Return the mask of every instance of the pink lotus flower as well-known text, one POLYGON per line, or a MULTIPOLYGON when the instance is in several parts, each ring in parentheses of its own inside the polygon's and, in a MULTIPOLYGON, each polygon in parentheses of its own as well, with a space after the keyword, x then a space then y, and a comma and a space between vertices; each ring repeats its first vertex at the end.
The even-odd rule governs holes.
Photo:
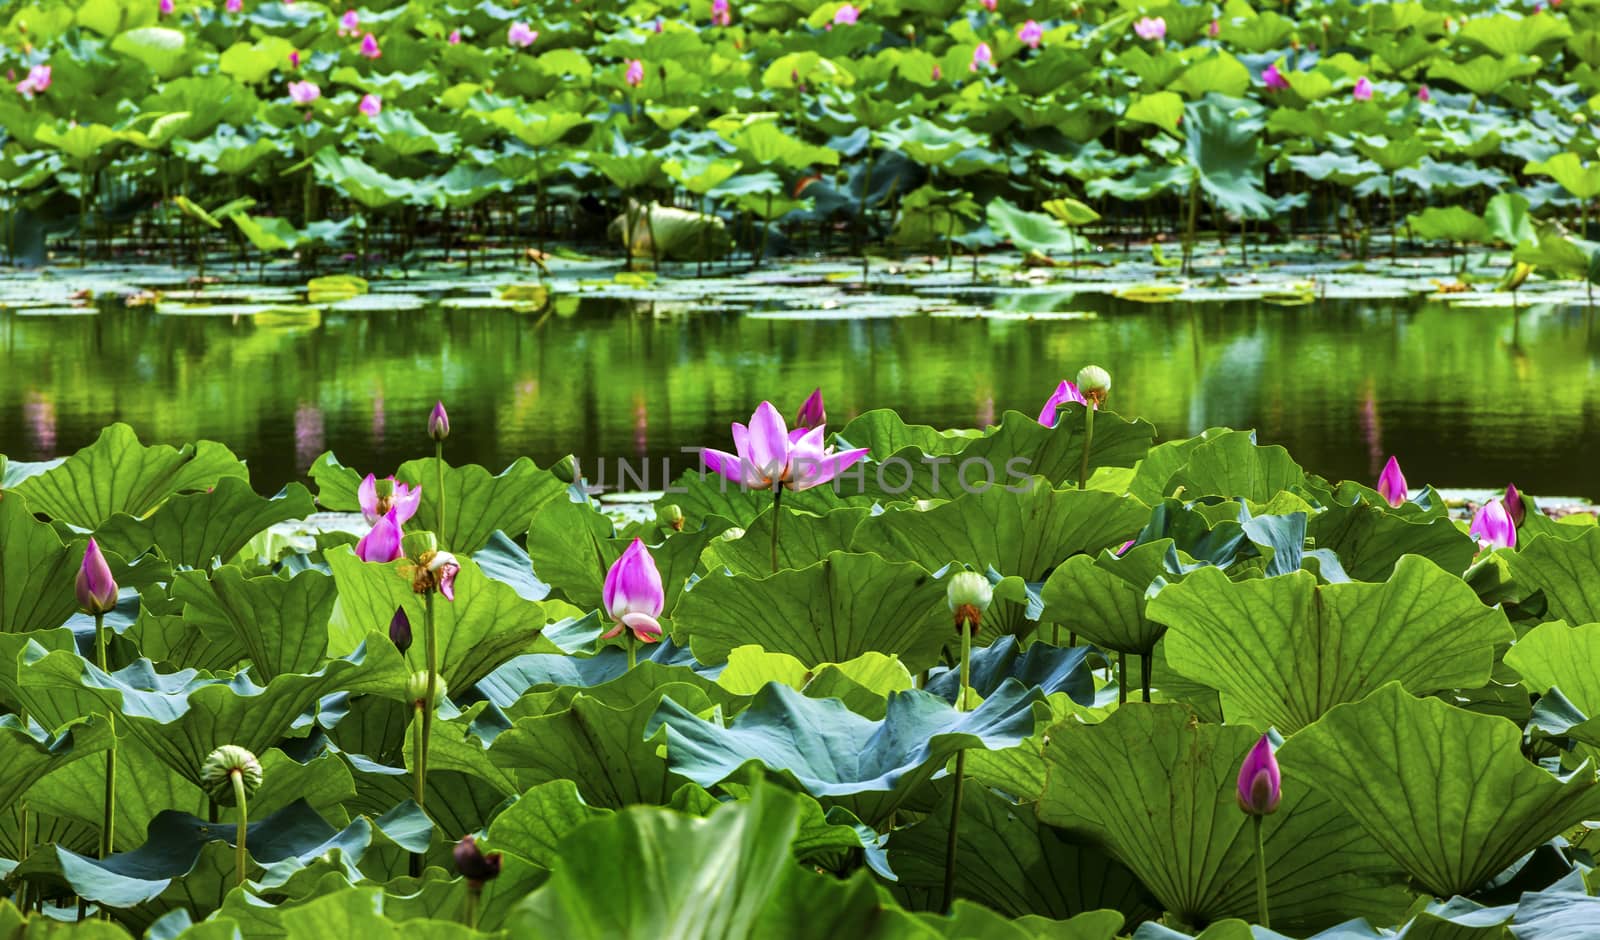
POLYGON ((1075 383, 1069 380, 1062 380, 1047 400, 1038 417, 1039 424, 1052 428, 1056 426, 1058 419, 1058 411, 1061 406, 1069 402, 1074 402, 1085 406, 1089 404, 1075 383))
POLYGON ((809 430, 826 424, 826 415, 823 397, 820 388, 816 388, 803 403, 796 416, 795 425, 796 430, 809 430))
POLYGON ((1432 96, 1428 87, 1424 85, 1419 87, 1417 94, 1418 102, 1426 103, 1431 102, 1432 96))
POLYGON ((1367 77, 1363 76, 1355 84, 1352 91, 1352 97, 1358 101, 1366 101, 1371 100, 1373 93, 1373 88, 1372 84, 1367 77))
POLYGON ((969 72, 977 73, 981 67, 993 67, 993 57, 992 50, 986 42, 980 42, 975 48, 969 66, 969 72))
POLYGON ((116 605, 119 588, 95 539, 90 537, 76 579, 75 589, 79 608, 88 614, 103 614, 112 610, 116 605))
POLYGON ((161 16, 171 15, 174 11, 175 7, 174 0, 160 0, 158 8, 161 16))
POLYGON ((538 32, 532 29, 526 23, 518 21, 512 24, 508 31, 508 40, 509 44, 523 48, 529 47, 537 40, 538 32))
POLYGON ((359 16, 356 10, 350 9, 345 12, 341 17, 338 32, 339 36, 354 35, 359 31, 359 16))
POLYGON ((625 76, 625 80, 628 85, 636 88, 642 85, 645 77, 645 73, 643 64, 641 60, 635 59, 629 61, 625 76))
POLYGON ((1379 493, 1391 507, 1398 507, 1405 503, 1408 497, 1407 482, 1395 457, 1391 456, 1382 471, 1378 480, 1377 489, 1379 493))
POLYGON ((1508 484, 1503 499, 1505 509, 1514 526, 1520 526, 1526 516, 1529 501, 1525 500, 1514 484, 1508 484))
POLYGON ((763 402, 755 411, 748 426, 737 423, 731 425, 736 454, 704 447, 700 452, 706 468, 756 491, 781 486, 800 491, 828 482, 845 469, 863 459, 869 452, 864 448, 834 454, 824 450, 824 426, 790 432, 781 416, 770 402, 763 402))
POLYGON ((52 80, 52 67, 48 65, 37 65, 30 68, 24 79, 16 85, 17 91, 30 100, 35 94, 42 93, 50 87, 52 80))
POLYGON ((1503 502, 1497 499, 1490 501, 1481 507, 1474 516, 1468 533, 1477 539, 1481 550, 1496 548, 1515 548, 1517 537, 1516 528, 1503 502))
POLYGON ((1134 24, 1134 32, 1139 38, 1147 40, 1160 40, 1165 37, 1167 28, 1164 18, 1160 17, 1143 17, 1134 24))
POLYGON ((373 34, 369 32, 363 38, 361 42, 359 52, 362 56, 372 60, 380 58, 382 53, 378 42, 373 34))
POLYGON ((402 557, 402 536, 401 525, 396 509, 391 508, 387 513, 377 520, 372 529, 356 544, 355 553, 363 561, 377 563, 389 563, 402 557))
POLYGON ((1214 39, 1218 37, 1220 32, 1220 25, 1218 20, 1214 18, 1211 22, 1208 28, 1208 33, 1209 37, 1214 39))
POLYGON ((1281 772, 1274 755, 1270 737, 1263 735, 1243 760, 1237 780, 1236 797, 1241 810, 1248 814, 1258 816, 1271 814, 1277 809, 1281 799, 1281 772))
MULTIPOLYGON (((369 118, 376 118, 381 112, 382 106, 380 97, 375 94, 368 93, 361 98, 357 109, 364 115, 369 118)), ((368 479, 371 479, 370 474, 368 479)))
POLYGON ((307 105, 320 98, 320 87, 314 83, 309 81, 289 82, 288 89, 292 101, 298 105, 307 105))
POLYGON ((1028 19, 1018 32, 1018 39, 1025 45, 1032 49, 1038 49, 1042 41, 1043 33, 1042 27, 1036 20, 1028 19))
POLYGON ((455 45, 461 43, 461 34, 459 29, 454 29, 448 34, 447 43, 450 45, 455 45))
POLYGON ((942 69, 936 62, 932 67, 931 76, 931 80, 935 82, 942 80, 942 69))
POLYGON ((242 0, 226 0, 225 7, 225 11, 231 14, 241 13, 243 6, 242 0))
POLYGON ((439 593, 448 601, 454 601, 453 581, 460 571, 460 567, 454 555, 445 551, 437 551, 427 563, 427 571, 432 574, 439 593))
POLYGON ((1269 90, 1275 91, 1288 89, 1290 85, 1277 67, 1277 63, 1272 63, 1264 71, 1262 77, 1264 86, 1269 90))
POLYGON ((624 629, 630 630, 637 639, 646 643, 655 643, 663 636, 659 619, 665 606, 665 595, 660 574, 651 554, 641 539, 636 538, 609 569, 603 584, 603 604, 606 612, 615 622, 615 626, 601 635, 603 639, 611 639, 620 635, 624 629))
POLYGON ((835 25, 851 25, 858 22, 860 12, 857 8, 850 4, 846 4, 835 12, 832 22, 835 25))
POLYGON ((728 0, 713 0, 711 11, 711 21, 714 26, 728 27, 731 23, 731 9, 728 0))
POLYGON ((995 12, 997 8, 997 0, 981 0, 982 4, 987 11, 991 13, 995 12))
MULTIPOLYGON (((421 488, 395 482, 393 475, 379 480, 370 472, 358 487, 358 502, 362 513, 368 523, 375 525, 379 519, 393 511, 396 516, 396 522, 402 525, 414 516, 420 504, 421 488)), ((377 101, 376 95, 368 95, 362 102, 364 108, 367 98, 377 101)))
POLYGON ((289 55, 289 60, 291 69, 298 69, 301 63, 301 57, 299 51, 292 51, 289 55))

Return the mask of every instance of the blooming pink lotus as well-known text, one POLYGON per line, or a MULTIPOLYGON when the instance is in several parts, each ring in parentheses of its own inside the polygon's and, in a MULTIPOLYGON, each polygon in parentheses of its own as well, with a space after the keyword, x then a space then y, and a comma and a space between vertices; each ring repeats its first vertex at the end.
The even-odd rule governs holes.
MULTIPOLYGON (((420 504, 421 488, 395 482, 393 475, 380 480, 369 473, 358 486, 357 495, 360 508, 367 522, 372 525, 392 510, 396 513, 396 521, 402 525, 414 516, 420 504)), ((366 97, 377 101, 375 94, 366 97)))
POLYGON ((360 20, 357 11, 349 9, 341 16, 338 31, 339 36, 354 35, 359 31, 359 26, 360 20))
POLYGON ((833 25, 851 25, 858 22, 860 11, 852 5, 847 3, 836 11, 832 21, 833 25))
POLYGON ((1379 493, 1391 507, 1400 507, 1409 497, 1407 483, 1396 458, 1391 455, 1379 477, 1377 487, 1379 493))
POLYGON ((1136 35, 1141 39, 1153 41, 1161 40, 1166 36, 1167 25, 1163 17, 1144 17, 1135 22, 1133 29, 1136 35))
POLYGON ((1502 500, 1494 499, 1483 505, 1474 516, 1468 533, 1477 539, 1481 550, 1500 548, 1514 548, 1517 540, 1516 528, 1502 500))
POLYGON ((748 425, 733 423, 732 430, 736 453, 707 448, 701 450, 702 459, 707 469, 756 490, 780 487, 801 491, 830 481, 845 469, 863 459, 869 452, 864 448, 837 453, 826 452, 823 446, 825 426, 790 431, 776 408, 764 401, 755 411, 748 425))
POLYGON ((809 430, 826 424, 826 414, 823 396, 819 387, 812 392, 803 403, 796 416, 795 425, 795 430, 809 430))
POLYGON ((1262 78, 1265 88, 1272 91, 1287 90, 1290 85, 1279 69, 1276 63, 1272 63, 1263 71, 1262 78))
POLYGON ((625 80, 628 85, 636 88, 642 85, 645 77, 645 73, 644 66, 641 60, 635 59, 629 61, 626 71, 625 80))
POLYGON ((713 0, 711 11, 711 21, 714 26, 728 27, 731 23, 731 9, 728 0, 713 0))
MULTIPOLYGON (((376 118, 381 112, 382 106, 380 97, 376 94, 368 93, 362 97, 358 105, 358 111, 369 118, 376 118)), ((420 490, 416 491, 420 496, 420 490)), ((367 478, 371 480, 371 475, 367 478)))
POLYGON ((1018 39, 1025 45, 1032 49, 1038 49, 1042 41, 1043 33, 1042 27, 1036 20, 1028 19, 1018 32, 1018 39))
POLYGON ((362 56, 372 60, 380 58, 382 53, 378 42, 373 34, 369 32, 366 33, 361 42, 359 52, 362 56))
POLYGON ((1281 799, 1281 772, 1274 754, 1270 738, 1263 734, 1243 761, 1237 780, 1236 795, 1239 806, 1245 813, 1258 816, 1271 814, 1277 809, 1281 799))
POLYGON ((289 82, 288 89, 291 100, 298 105, 308 105, 320 98, 320 88, 315 83, 308 81, 289 82))
POLYGON ((52 67, 48 65, 37 65, 30 68, 26 76, 16 86, 17 91, 25 97, 30 99, 36 94, 42 93, 50 87, 52 80, 52 67))
POLYGON ((453 29, 449 34, 447 38, 447 43, 450 45, 455 45, 461 43, 461 33, 459 29, 453 29))
POLYGON ((91 537, 88 541, 75 584, 76 596, 80 610, 90 614, 103 614, 112 610, 116 605, 119 588, 105 559, 95 539, 91 537))
POLYGON ((372 526, 374 527, 356 544, 355 553, 363 561, 377 563, 386 563, 394 561, 402 557, 402 535, 401 526, 396 509, 392 508, 372 526))
POLYGON ((616 624, 601 636, 605 639, 616 638, 627 628, 640 642, 655 643, 663 636, 659 619, 665 607, 665 595, 660 574, 651 554, 641 539, 636 538, 609 569, 604 580, 602 600, 605 610, 616 624))
POLYGON ((975 48, 969 66, 969 72, 977 73, 981 67, 993 68, 993 53, 987 42, 980 42, 975 48))
POLYGON ((1075 383, 1069 380, 1062 380, 1045 403, 1038 417, 1039 423, 1046 427, 1055 427, 1058 421, 1058 410, 1065 403, 1073 402, 1087 406, 1089 403, 1075 383))
POLYGON ((508 41, 511 45, 523 48, 529 47, 537 40, 538 32, 530 28, 527 23, 518 21, 513 23, 508 29, 508 41))
POLYGON ((1363 76, 1355 84, 1352 91, 1352 97, 1358 101, 1368 101, 1372 99, 1373 95, 1373 86, 1367 77, 1363 76))

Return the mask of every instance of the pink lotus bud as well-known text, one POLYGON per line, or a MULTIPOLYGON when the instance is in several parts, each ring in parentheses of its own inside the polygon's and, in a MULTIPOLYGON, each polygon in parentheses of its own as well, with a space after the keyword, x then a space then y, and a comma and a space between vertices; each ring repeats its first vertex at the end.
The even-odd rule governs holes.
POLYGON ((1398 507, 1405 503, 1408 498, 1408 492, 1407 483, 1396 458, 1391 455, 1380 475, 1377 486, 1378 492, 1388 503, 1392 507, 1398 507))
POLYGON ((1281 773, 1273 752, 1271 741, 1267 735, 1263 735, 1247 755, 1242 764, 1237 780, 1237 799, 1241 810, 1250 815, 1267 815, 1276 811, 1281 799, 1281 773))
POLYGON ((369 32, 362 39, 359 52, 362 56, 370 59, 375 60, 381 57, 381 51, 378 42, 373 34, 369 32))
POLYGON ((173 13, 175 8, 174 0, 160 0, 158 8, 161 16, 169 15, 173 13))
POLYGON ((711 20, 713 25, 725 27, 731 25, 731 12, 729 0, 713 0, 711 11, 711 20))
POLYGON ((1432 96, 1428 87, 1424 85, 1419 87, 1417 94, 1418 100, 1423 103, 1427 103, 1431 101, 1432 96))
POLYGON ((1373 88, 1372 84, 1367 77, 1363 76, 1356 83, 1352 91, 1352 97, 1358 101, 1370 101, 1373 95, 1373 88))
POLYGON ((455 45, 461 43, 461 34, 459 29, 454 29, 448 34, 447 43, 450 45, 455 45))
POLYGON ((231 14, 236 14, 241 12, 243 7, 243 0, 226 0, 225 11, 231 14))
POLYGON ((826 416, 823 397, 820 388, 816 388, 808 397, 801 406, 796 418, 795 429, 810 430, 814 428, 823 426, 826 422, 826 416))
POLYGON ((832 21, 834 25, 851 25, 857 23, 859 18, 860 12, 857 8, 850 4, 846 4, 836 11, 832 21))
POLYGON ((1503 500, 1506 511, 1514 526, 1520 526, 1525 518, 1528 506, 1532 502, 1524 497, 1513 484, 1507 484, 1505 495, 1503 500))
POLYGON ((1290 85, 1279 70, 1276 63, 1271 63, 1264 72, 1262 76, 1264 86, 1269 90, 1275 91, 1288 89, 1290 85))
POLYGON ((485 882, 492 880, 500 874, 502 858, 499 852, 484 853, 478 846, 474 837, 468 834, 453 849, 454 861, 458 871, 468 882, 474 884, 480 891, 485 882))
POLYGON ((1036 20, 1028 19, 1018 32, 1018 39, 1025 45, 1033 49, 1038 49, 1042 41, 1043 33, 1042 27, 1036 20))
POLYGON ((995 12, 997 8, 997 0, 981 0, 982 4, 987 11, 991 13, 995 12))
POLYGON ((643 83, 645 75, 643 64, 641 60, 635 59, 629 61, 626 71, 625 78, 626 83, 631 87, 637 88, 643 83))
POLYGON ((603 587, 603 602, 606 612, 616 621, 616 625, 602 636, 607 639, 616 637, 625 629, 631 630, 636 638, 643 642, 652 643, 660 639, 662 632, 658 619, 664 609, 665 595, 660 575, 652 556, 642 540, 636 538, 608 570, 603 587))
POLYGON ((1516 528, 1503 502, 1497 499, 1490 501, 1480 508, 1474 516, 1468 533, 1478 540, 1481 550, 1500 548, 1515 548, 1517 536, 1516 528))
POLYGON ((301 57, 299 51, 292 51, 289 55, 289 61, 292 69, 298 69, 301 63, 301 57))
POLYGON ((427 432, 430 438, 436 441, 441 441, 447 438, 450 430, 450 425, 448 415, 441 401, 436 401, 436 404, 430 413, 427 425, 427 432))
POLYGON ((357 109, 364 115, 369 118, 376 118, 381 112, 382 106, 380 97, 375 94, 368 93, 361 98, 357 109))
POLYGON ((359 17, 358 12, 352 9, 346 11, 341 17, 338 31, 340 35, 354 35, 359 29, 359 17))
POLYGON ((981 67, 992 67, 993 57, 992 50, 986 42, 980 42, 975 48, 969 66, 969 72, 977 73, 981 67))
POLYGON ((1208 34, 1212 39, 1219 37, 1220 29, 1219 21, 1214 18, 1211 22, 1208 28, 1208 34))
POLYGON ((103 614, 112 610, 117 603, 118 587, 95 539, 90 537, 76 579, 76 597, 81 610, 89 614, 103 614))
POLYGON ((931 76, 932 81, 937 82, 942 79, 942 70, 939 64, 935 63, 932 67, 931 76))

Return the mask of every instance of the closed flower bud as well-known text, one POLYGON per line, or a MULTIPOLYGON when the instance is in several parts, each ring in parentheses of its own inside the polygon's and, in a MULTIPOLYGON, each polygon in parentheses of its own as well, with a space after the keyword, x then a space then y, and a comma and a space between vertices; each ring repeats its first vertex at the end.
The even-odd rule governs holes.
POLYGON ((402 655, 410 648, 413 642, 413 635, 409 618, 403 607, 397 607, 389 628, 388 634, 391 641, 402 655))
POLYGON ((1111 385, 1111 378, 1106 370, 1096 365, 1089 365, 1082 368, 1077 376, 1076 383, 1079 392, 1097 407, 1103 404, 1109 392, 1111 385))
POLYGON ((682 531, 685 524, 685 517, 681 508, 676 505, 670 505, 662 514, 662 521, 675 531, 682 531))
POLYGON ((1241 810, 1250 815, 1267 815, 1276 811, 1281 798, 1281 776, 1278 764, 1275 758, 1270 738, 1264 734, 1247 755, 1241 767, 1237 780, 1237 799, 1241 810))
POLYGON ((448 415, 441 401, 437 401, 428 418, 427 430, 429 437, 436 441, 441 441, 448 437, 450 430, 450 425, 448 415))
POLYGON ((236 802, 233 780, 235 773, 241 778, 246 798, 253 796, 262 783, 263 773, 260 763, 254 754, 244 748, 233 745, 225 745, 212 751, 202 765, 200 776, 207 794, 220 805, 233 806, 236 802))
POLYGON ((79 606, 85 613, 95 615, 107 613, 115 607, 117 601, 118 587, 95 539, 90 537, 76 580, 76 595, 79 606))
POLYGON ((1532 502, 1523 496, 1514 484, 1507 484, 1503 504, 1514 526, 1520 526, 1526 516, 1528 506, 1532 502))
POLYGON ((476 887, 481 888, 484 883, 498 876, 501 868, 501 854, 497 852, 484 853, 477 844, 474 836, 468 835, 458 842, 453 851, 454 859, 458 872, 476 887))
POLYGON ((992 587, 987 578, 973 571, 961 571, 951 577, 947 587, 947 601, 958 631, 965 626, 975 634, 980 626, 982 617, 992 601, 992 587))
MULTIPOLYGON (((407 681, 405 693, 406 701, 414 705, 428 706, 428 697, 429 673, 425 670, 420 670, 411 674, 407 681)), ((434 692, 432 704, 434 706, 447 697, 448 692, 445 681, 442 675, 434 675, 434 692)))

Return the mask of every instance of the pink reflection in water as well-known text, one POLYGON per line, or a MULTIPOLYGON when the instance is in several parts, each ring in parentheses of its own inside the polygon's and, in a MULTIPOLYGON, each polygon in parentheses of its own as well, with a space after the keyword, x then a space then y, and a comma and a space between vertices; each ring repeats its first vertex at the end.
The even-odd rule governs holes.
POLYGON ((294 420, 294 428, 296 463, 297 470, 303 473, 309 469, 316 458, 325 450, 324 417, 322 410, 314 404, 302 402, 297 405, 294 420))
POLYGON ((36 456, 42 459, 55 457, 57 445, 57 416, 55 402, 36 391, 30 391, 24 401, 23 406, 24 420, 31 432, 36 456))
POLYGON ((1369 477, 1375 477, 1380 471, 1385 461, 1385 453, 1382 443, 1382 428, 1375 391, 1374 383, 1369 379, 1365 384, 1360 413, 1360 424, 1362 438, 1366 445, 1369 459, 1369 477))

